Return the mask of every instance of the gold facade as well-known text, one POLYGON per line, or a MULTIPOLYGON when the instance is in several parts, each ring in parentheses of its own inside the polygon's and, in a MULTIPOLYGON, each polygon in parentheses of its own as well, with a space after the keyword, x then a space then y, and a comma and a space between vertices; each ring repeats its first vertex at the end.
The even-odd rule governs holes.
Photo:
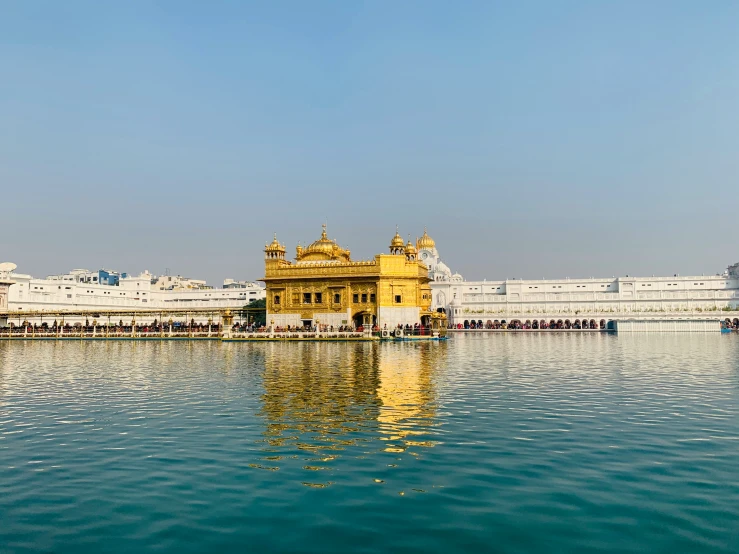
POLYGON ((390 327, 399 324, 425 323, 430 315, 431 293, 427 267, 417 259, 415 246, 409 241, 405 244, 397 231, 390 244, 390 253, 377 255, 371 261, 352 261, 349 250, 343 249, 333 240, 327 237, 325 225, 321 237, 307 247, 297 246, 295 262, 288 261, 285 257, 286 248, 275 239, 265 247, 265 277, 268 321, 278 326, 310 324, 341 325, 365 325, 369 323, 390 327))

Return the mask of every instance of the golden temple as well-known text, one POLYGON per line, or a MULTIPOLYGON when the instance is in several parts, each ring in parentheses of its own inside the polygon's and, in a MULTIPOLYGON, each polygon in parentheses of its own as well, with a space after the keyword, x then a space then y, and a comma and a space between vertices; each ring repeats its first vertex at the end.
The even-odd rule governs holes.
POLYGON ((352 261, 349 250, 342 248, 335 240, 328 238, 325 224, 320 238, 306 247, 298 245, 294 262, 287 260, 285 246, 276 239, 265 246, 265 275, 262 281, 266 283, 267 320, 271 326, 283 328, 326 326, 337 328, 341 326, 361 327, 376 326, 382 329, 415 324, 428 325, 430 319, 431 293, 427 266, 417 258, 417 247, 421 241, 434 243, 426 233, 415 245, 409 240, 406 244, 397 231, 390 241, 389 253, 377 255, 370 261, 352 261))

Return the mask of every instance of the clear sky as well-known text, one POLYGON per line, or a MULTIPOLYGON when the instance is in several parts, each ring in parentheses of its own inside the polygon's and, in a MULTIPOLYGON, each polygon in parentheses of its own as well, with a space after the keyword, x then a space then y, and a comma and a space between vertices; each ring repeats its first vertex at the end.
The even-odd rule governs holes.
POLYGON ((715 273, 739 258, 739 3, 734 0, 450 2, 417 1, 129 2, 0 0, 0 261, 15 261, 21 272, 42 276, 78 267, 181 273, 219 283, 223 278, 254 279, 262 277, 264 244, 275 231, 293 255, 296 243, 315 241, 325 220, 330 234, 360 259, 385 251, 396 226, 416 238, 426 225, 447 265, 471 279, 715 273))

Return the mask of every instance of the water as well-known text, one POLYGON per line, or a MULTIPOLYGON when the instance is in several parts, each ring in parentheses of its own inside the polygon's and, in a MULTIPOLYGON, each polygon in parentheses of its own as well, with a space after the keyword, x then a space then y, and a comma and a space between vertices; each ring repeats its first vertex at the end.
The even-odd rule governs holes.
POLYGON ((227 551, 343 553, 348 552, 739 552, 739 341, 734 335, 632 335, 524 334, 468 337, 437 344, 45 342, 0 342, 0 552, 223 552, 227 551))

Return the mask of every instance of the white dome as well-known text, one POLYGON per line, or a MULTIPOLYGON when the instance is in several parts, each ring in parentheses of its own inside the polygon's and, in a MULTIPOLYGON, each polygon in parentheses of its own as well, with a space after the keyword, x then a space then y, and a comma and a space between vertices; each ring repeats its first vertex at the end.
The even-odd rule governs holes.
POLYGON ((445 264, 443 262, 439 261, 433 269, 434 273, 441 273, 447 276, 451 276, 451 271, 449 267, 445 264))

